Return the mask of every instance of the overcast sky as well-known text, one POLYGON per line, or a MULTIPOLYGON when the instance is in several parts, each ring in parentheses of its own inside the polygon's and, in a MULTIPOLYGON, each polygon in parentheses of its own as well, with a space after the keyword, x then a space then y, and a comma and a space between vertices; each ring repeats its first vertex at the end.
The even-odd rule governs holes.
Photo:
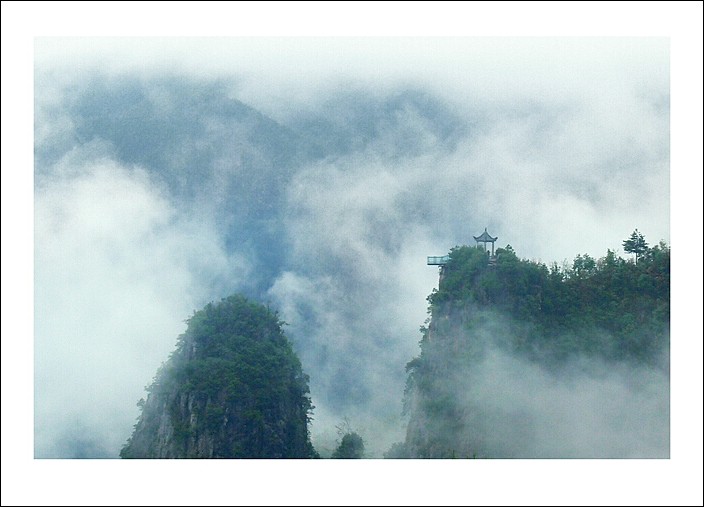
MULTIPOLYGON (((113 456, 128 436, 138 412, 135 405, 160 362, 166 358, 191 311, 236 290, 249 290, 252 278, 271 266, 256 286, 281 312, 311 380, 316 416, 313 434, 323 441, 344 415, 363 429, 382 428, 379 447, 403 438, 393 414, 400 407, 404 364, 416 353, 428 295, 437 282, 436 269, 425 266, 425 255, 442 255, 488 227, 501 246, 510 243, 521 257, 559 263, 583 252, 599 258, 611 249, 621 253, 621 242, 637 227, 651 244, 670 240, 670 80, 670 41, 666 38, 308 38, 36 39, 34 49, 35 150, 39 152, 34 185, 34 325, 35 451, 38 456, 65 456, 79 448, 89 456, 113 456), (80 103, 96 83, 113 90, 127 87, 126 80, 137 80, 151 105, 178 107, 178 89, 159 80, 174 78, 186 89, 194 83, 219 83, 218 93, 247 105, 290 130, 312 118, 326 118, 334 124, 344 123, 350 111, 338 104, 350 92, 375 106, 387 104, 405 90, 421 91, 454 127, 451 143, 441 136, 442 128, 428 120, 428 110, 406 104, 394 113, 394 121, 370 142, 359 132, 359 148, 300 165, 288 172, 269 225, 288 247, 278 261, 263 260, 252 223, 236 230, 238 215, 223 217, 217 205, 233 196, 216 194, 219 168, 233 166, 236 153, 220 153, 210 161, 203 191, 185 204, 164 181, 169 158, 159 153, 162 166, 150 167, 148 160, 129 161, 115 139, 81 137, 80 103), (364 373, 362 380, 338 376, 351 356, 363 362, 350 366, 364 373), (414 154, 398 157, 399 144, 408 136, 414 140, 414 154), (312 251, 319 252, 319 266, 307 261, 312 251)), ((216 140, 226 128, 216 113, 205 122, 216 140)), ((244 188, 237 197, 251 198, 252 188, 244 188)), ((184 135, 195 148, 200 140, 184 135)))
POLYGON ((332 431, 345 416, 366 429, 369 451, 375 456, 403 437, 403 425, 396 421, 378 443, 374 441, 400 413, 404 364, 414 356, 426 298, 436 282, 437 270, 424 266, 424 255, 445 254, 454 245, 467 244, 486 227, 526 258, 562 263, 580 252, 602 257, 638 227, 652 243, 669 240, 669 64, 667 39, 324 39, 177 39, 68 41, 45 38, 35 40, 36 153, 35 210, 36 456, 69 458, 97 445, 105 445, 105 457, 117 454, 120 432, 107 429, 101 418, 129 429, 126 397, 138 398, 178 333, 175 328, 193 309, 242 289, 262 269, 273 273, 262 282, 286 321, 310 378, 317 411, 313 437, 332 431), (281 162, 266 163, 270 150, 243 134, 259 117, 233 120, 226 114, 228 99, 241 101, 298 135, 311 120, 340 125, 351 147, 341 153, 323 144, 323 158, 297 164, 290 154, 308 141, 305 136, 281 149, 281 162), (281 266, 272 267, 256 244, 264 221, 276 230, 264 249, 271 252, 287 245, 281 266), (177 173, 188 182, 181 190, 169 183, 177 173), (231 201, 243 202, 245 210, 229 209, 231 201), (160 114, 169 119, 169 129, 159 126, 160 114))
MULTIPOLYGON (((330 94, 342 88, 383 96, 398 89, 419 88, 449 102, 461 117, 485 124, 489 130, 478 145, 471 145, 471 159, 460 151, 461 160, 440 160, 434 170, 439 178, 463 173, 459 163, 485 174, 486 215, 480 223, 501 222, 500 239, 519 244, 522 255, 547 261, 569 259, 579 252, 601 255, 607 248, 620 249, 622 239, 637 227, 652 241, 669 240, 669 47, 667 38, 438 38, 306 38, 178 39, 101 39, 88 44, 82 39, 39 39, 35 42, 37 71, 50 71, 52 85, 83 79, 93 71, 115 75, 136 75, 143 79, 174 73, 203 79, 232 78, 231 95, 282 123, 299 111, 319 111, 330 94), (562 184, 583 187, 563 196, 553 190, 562 184)), ((480 231, 462 231, 468 239, 480 231)))

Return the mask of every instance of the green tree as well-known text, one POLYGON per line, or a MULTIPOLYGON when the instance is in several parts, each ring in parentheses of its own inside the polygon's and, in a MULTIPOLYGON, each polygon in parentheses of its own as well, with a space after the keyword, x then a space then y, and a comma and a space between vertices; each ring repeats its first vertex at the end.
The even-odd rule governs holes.
POLYGON ((623 241, 623 247, 626 252, 635 254, 635 261, 637 265, 637 263, 640 256, 648 251, 648 245, 645 240, 643 235, 636 229, 631 235, 629 239, 623 241))
POLYGON ((578 254, 574 260, 572 270, 574 275, 578 277, 584 277, 592 275, 595 271, 596 267, 596 261, 591 257, 587 254, 582 255, 578 254))
POLYGON ((338 447, 332 455, 332 459, 359 459, 363 458, 364 450, 364 443, 362 437, 355 432, 351 432, 344 435, 338 447))

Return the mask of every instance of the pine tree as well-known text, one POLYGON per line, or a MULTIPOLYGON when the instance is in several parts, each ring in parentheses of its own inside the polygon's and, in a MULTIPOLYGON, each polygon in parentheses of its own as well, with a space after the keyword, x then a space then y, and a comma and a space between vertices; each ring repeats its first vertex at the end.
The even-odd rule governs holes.
POLYGON ((639 256, 647 252, 648 246, 643 236, 636 228, 631 235, 629 239, 623 241, 623 247, 626 252, 635 254, 635 261, 637 265, 639 256))

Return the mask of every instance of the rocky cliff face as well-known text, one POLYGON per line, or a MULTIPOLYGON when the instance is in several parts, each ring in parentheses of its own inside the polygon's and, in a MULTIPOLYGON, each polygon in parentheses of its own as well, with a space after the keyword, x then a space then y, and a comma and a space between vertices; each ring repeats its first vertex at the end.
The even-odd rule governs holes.
POLYGON ((610 251, 600 260, 578 255, 572 269, 547 266, 518 258, 512 248, 498 249, 496 263, 488 263, 482 248, 458 247, 452 250, 438 287, 428 298, 431 316, 421 342, 421 354, 407 364, 408 377, 404 403, 409 419, 406 440, 388 452, 389 457, 422 458, 632 458, 669 457, 669 247, 663 243, 649 250, 637 264, 617 257, 610 251))
POLYGON ((307 376, 303 374, 300 363, 283 333, 277 316, 264 307, 250 302, 240 296, 233 296, 216 305, 210 304, 191 318, 186 333, 179 338, 176 350, 156 375, 146 402, 141 402, 142 412, 134 431, 121 453, 122 458, 303 458, 314 457, 315 453, 310 443, 307 423, 312 406, 308 394, 307 376))

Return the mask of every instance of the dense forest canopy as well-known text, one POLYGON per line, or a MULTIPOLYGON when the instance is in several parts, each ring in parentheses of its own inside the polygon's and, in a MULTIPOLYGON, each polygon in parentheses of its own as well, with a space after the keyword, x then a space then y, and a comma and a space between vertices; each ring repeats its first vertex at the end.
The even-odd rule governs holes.
POLYGON ((496 264, 489 264, 483 248, 465 246, 453 248, 450 253, 450 260, 443 270, 441 286, 428 297, 430 315, 471 313, 489 309, 503 314, 531 328, 531 332, 525 335, 527 342, 512 344, 528 352, 536 349, 558 357, 579 353, 599 354, 606 358, 651 361, 660 351, 668 336, 670 311, 670 247, 662 243, 645 250, 637 263, 626 261, 609 250, 605 256, 597 260, 586 254, 577 255, 570 267, 561 267, 554 263, 549 267, 542 263, 519 259, 510 245, 496 250, 496 264), (598 341, 599 331, 605 331, 613 338, 606 342, 598 341))

